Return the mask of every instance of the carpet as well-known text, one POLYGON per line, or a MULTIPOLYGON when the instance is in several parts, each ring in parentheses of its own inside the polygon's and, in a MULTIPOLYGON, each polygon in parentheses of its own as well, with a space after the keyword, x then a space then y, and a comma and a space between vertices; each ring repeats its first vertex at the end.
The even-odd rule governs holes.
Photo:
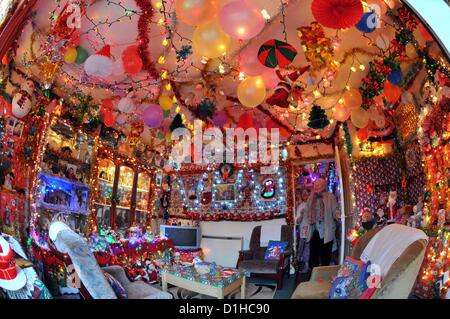
MULTIPOLYGON (((273 299, 276 291, 276 285, 262 284, 247 283, 246 288, 246 299, 273 299)), ((168 292, 171 293, 174 299, 215 299, 215 298, 194 292, 181 288, 173 286, 169 287, 168 292)), ((240 288, 224 297, 227 299, 240 299, 241 295, 240 288)))

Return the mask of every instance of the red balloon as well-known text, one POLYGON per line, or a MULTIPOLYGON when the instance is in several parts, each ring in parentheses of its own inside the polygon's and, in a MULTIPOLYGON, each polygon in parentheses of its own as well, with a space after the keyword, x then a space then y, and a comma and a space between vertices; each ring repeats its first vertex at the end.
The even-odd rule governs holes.
POLYGON ((250 114, 246 113, 243 113, 239 118, 237 126, 238 128, 247 129, 253 127, 253 118, 250 114))
POLYGON ((103 121, 106 126, 109 127, 113 126, 115 121, 112 112, 108 111, 105 111, 103 115, 103 121))
POLYGON ((400 87, 395 85, 394 85, 388 81, 386 81, 384 85, 384 95, 387 101, 391 102, 389 103, 394 103, 398 101, 398 100, 401 96, 402 92, 400 87))
POLYGON ((104 99, 101 104, 101 110, 104 111, 104 112, 109 110, 110 112, 113 108, 113 104, 111 99, 104 99))
POLYGON ((143 66, 143 63, 138 51, 138 47, 136 46, 128 46, 122 53, 122 57, 123 65, 125 72, 131 75, 132 75, 136 74, 140 72, 143 66))
POLYGON ((363 141, 367 140, 369 133, 368 134, 368 129, 366 126, 365 128, 359 129, 356 134, 359 140, 363 141))

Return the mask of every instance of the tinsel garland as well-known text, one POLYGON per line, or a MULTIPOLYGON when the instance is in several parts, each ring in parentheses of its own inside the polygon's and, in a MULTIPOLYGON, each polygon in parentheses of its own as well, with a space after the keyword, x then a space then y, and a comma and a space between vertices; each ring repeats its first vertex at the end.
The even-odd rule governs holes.
POLYGON ((343 122, 342 126, 345 134, 345 139, 347 155, 350 157, 352 155, 353 151, 353 146, 347 122, 343 122))
POLYGON ((136 5, 139 7, 142 12, 139 18, 138 23, 138 42, 139 54, 143 63, 143 69, 145 69, 153 79, 158 79, 158 72, 155 66, 150 57, 149 46, 150 41, 149 36, 149 26, 152 20, 154 13, 152 5, 150 1, 146 0, 135 0, 136 5))

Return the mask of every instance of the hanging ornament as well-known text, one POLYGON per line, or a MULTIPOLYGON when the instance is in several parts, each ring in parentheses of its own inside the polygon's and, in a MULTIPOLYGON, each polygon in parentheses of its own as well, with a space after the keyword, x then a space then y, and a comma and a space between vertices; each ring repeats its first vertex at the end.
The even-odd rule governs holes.
POLYGON ((212 101, 211 100, 206 98, 207 99, 203 99, 197 107, 196 114, 198 118, 203 120, 206 121, 212 118, 215 112, 216 106, 216 104, 212 101))
POLYGON ((265 66, 270 68, 274 68, 278 67, 283 68, 287 66, 292 63, 295 58, 297 54, 297 50, 291 45, 285 42, 278 40, 274 39, 266 42, 260 47, 258 54, 258 58, 261 63, 265 66))
POLYGON ((317 22, 312 22, 309 26, 305 26, 297 28, 299 38, 307 61, 311 63, 313 69, 318 69, 325 66, 332 73, 337 71, 338 67, 334 60, 334 47, 331 39, 325 36, 324 28, 317 22))
POLYGON ((133 45, 128 47, 122 52, 122 57, 121 55, 122 60, 123 68, 126 73, 130 75, 134 75, 138 73, 142 70, 143 64, 143 62, 139 54, 139 49, 138 47, 133 45))
POLYGON ((266 88, 263 80, 261 76, 254 77, 249 77, 242 81, 240 83, 237 90, 237 95, 240 102, 243 106, 248 107, 255 107, 261 104, 264 100, 266 96, 266 88))
POLYGON ((302 94, 304 90, 303 84, 296 82, 300 76, 304 73, 309 70, 310 66, 307 66, 299 69, 299 70, 291 72, 285 76, 282 76, 280 71, 278 69, 276 72, 280 81, 274 89, 275 90, 272 96, 269 97, 266 101, 267 104, 284 108, 288 108, 290 104, 289 100, 291 97, 295 106, 299 100, 303 101, 302 94))
POLYGON ((376 12, 374 11, 371 11, 364 13, 361 19, 355 26, 358 30, 364 33, 370 33, 374 32, 379 24, 379 18, 376 12))
POLYGON ((104 78, 110 76, 113 70, 113 62, 111 58, 110 50, 110 46, 106 45, 99 51, 95 54, 88 57, 85 62, 84 67, 86 74, 90 76, 96 76, 104 78))
POLYGON ((196 55, 203 57, 210 58, 210 59, 219 57, 226 53, 231 41, 230 37, 222 30, 219 24, 215 21, 195 28, 192 39, 193 46, 193 50, 196 55))
POLYGON ((334 29, 344 29, 352 27, 360 20, 364 12, 361 0, 313 0, 311 8, 314 17, 321 25, 334 29))
POLYGON ((236 39, 244 40, 248 40, 254 37, 260 33, 264 27, 265 21, 258 7, 257 7, 252 3, 247 0, 238 0, 230 2, 224 6, 222 8, 219 15, 220 19, 220 24, 222 28, 227 34, 236 39))
POLYGON ((322 129, 329 125, 330 123, 326 115, 324 110, 319 106, 314 104, 310 112, 309 117, 308 127, 312 128, 313 129, 322 129))
POLYGON ((33 81, 27 80, 21 84, 20 90, 15 94, 12 100, 12 113, 15 117, 19 118, 23 118, 29 113, 32 107, 34 91, 35 87, 33 81))

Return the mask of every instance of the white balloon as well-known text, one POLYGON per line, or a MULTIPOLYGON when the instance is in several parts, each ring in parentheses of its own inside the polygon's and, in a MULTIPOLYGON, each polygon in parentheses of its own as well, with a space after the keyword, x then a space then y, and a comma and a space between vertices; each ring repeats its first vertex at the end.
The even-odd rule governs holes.
POLYGON ((105 78, 106 77, 110 76, 112 74, 114 65, 113 61, 109 58, 101 55, 92 55, 87 58, 87 59, 84 64, 85 71, 87 75, 92 76, 96 76, 105 78))
POLYGON ((118 110, 124 113, 130 113, 134 111, 135 107, 135 105, 133 101, 130 97, 123 97, 119 102, 117 108, 118 110))

